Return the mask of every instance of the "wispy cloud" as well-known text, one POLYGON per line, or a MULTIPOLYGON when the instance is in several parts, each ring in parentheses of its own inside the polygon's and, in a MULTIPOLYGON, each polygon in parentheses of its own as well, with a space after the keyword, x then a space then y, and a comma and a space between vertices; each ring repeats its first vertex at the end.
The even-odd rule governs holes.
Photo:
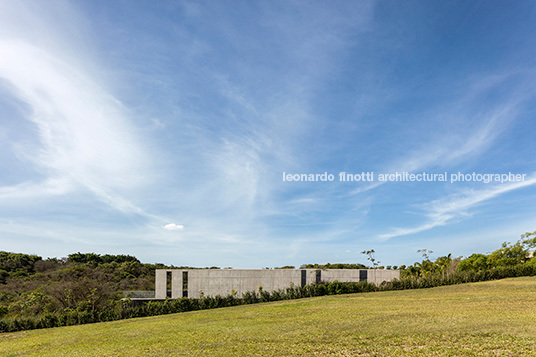
MULTIPOLYGON (((427 111, 442 113, 438 114, 422 114, 431 118, 421 121, 425 124, 418 129, 427 135, 416 140, 411 140, 407 152, 380 167, 379 171, 383 173, 408 172, 413 172, 433 169, 442 171, 460 164, 465 164, 482 156, 511 128, 522 111, 523 107, 534 95, 535 88, 531 84, 535 75, 530 71, 515 71, 498 75, 492 74, 476 79, 466 79, 466 89, 462 96, 457 97, 456 101, 449 104, 447 109, 443 110, 444 103, 439 107, 428 108, 427 111), (524 77, 511 90, 492 103, 483 104, 482 98, 501 90, 506 83, 520 77, 524 77)), ((371 191, 387 182, 375 182, 350 191, 349 196, 371 191)), ((410 135, 415 135, 414 131, 409 131, 410 135)))
MULTIPOLYGON (((335 69, 332 63, 347 46, 358 39, 354 35, 366 28, 373 14, 371 3, 352 6, 352 22, 343 10, 326 7, 329 17, 314 7, 285 3, 290 13, 298 12, 298 18, 271 15, 279 11, 277 6, 267 3, 258 5, 263 11, 251 11, 255 21, 232 18, 224 10, 219 21, 210 21, 210 16, 200 20, 204 32, 213 34, 219 41, 212 42, 205 38, 203 42, 204 53, 192 53, 196 60, 185 60, 182 48, 179 59, 188 62, 188 71, 179 71, 166 79, 181 82, 187 89, 190 100, 184 100, 179 109, 183 126, 189 128, 188 133, 177 138, 175 151, 186 154, 180 158, 189 171, 181 175, 195 177, 195 184, 188 187, 176 187, 173 197, 192 208, 184 212, 195 221, 214 227, 213 236, 225 229, 245 231, 250 228, 258 239, 269 231, 258 221, 277 213, 286 214, 289 210, 279 199, 289 192, 280 179, 281 172, 287 168, 309 167, 317 163, 311 153, 302 151, 301 143, 324 119, 312 114, 316 104, 314 94, 335 69), (218 105, 208 110, 200 109, 197 97, 217 101, 218 105), (196 72, 200 76, 193 80, 184 73, 196 72), (251 33, 256 33, 260 40, 251 41, 251 33), (211 57, 217 52, 219 60, 215 64, 211 57), (201 208, 199 202, 207 202, 201 208)), ((195 46, 195 36, 188 34, 192 42, 183 46, 195 46)), ((204 9, 205 4, 200 3, 194 16, 204 9)), ((188 33, 192 29, 180 28, 179 33, 188 33)))
POLYGON ((536 184, 536 174, 533 174, 523 181, 504 184, 497 184, 493 187, 481 190, 467 190, 463 193, 460 193, 436 200, 430 202, 422 206, 425 212, 426 222, 417 226, 406 228, 396 228, 388 233, 378 235, 378 238, 385 240, 396 237, 408 235, 423 232, 439 226, 442 226, 457 219, 470 215, 470 209, 485 201, 493 199, 505 193, 530 186, 536 184))
MULTIPOLYGON (((460 163, 465 164, 483 155, 515 122, 527 101, 534 96, 534 87, 528 83, 533 76, 533 72, 522 72, 517 71, 505 74, 484 76, 468 86, 469 90, 456 106, 448 113, 441 114, 453 122, 465 126, 463 131, 450 124, 441 132, 434 132, 430 140, 421 147, 407 157, 392 165, 397 168, 391 171, 404 171, 413 172, 419 170, 439 169, 444 170, 460 163), (503 94, 493 103, 488 103, 482 110, 482 97, 490 96, 501 89, 507 82, 520 77, 524 77, 508 92, 503 94)), ((481 202, 492 199, 507 192, 532 185, 536 182, 534 175, 522 182, 498 185, 482 190, 470 190, 463 188, 458 192, 442 199, 432 201, 423 207, 426 219, 425 223, 412 227, 393 228, 391 232, 378 235, 378 238, 385 240, 395 237, 409 235, 429 230, 439 226, 444 226, 470 214, 469 210, 481 202)))
POLYGON ((37 129, 40 146, 38 152, 24 152, 23 156, 30 159, 41 171, 46 178, 44 183, 33 184, 26 182, 15 186, 0 188, 0 191, 13 197, 18 193, 22 197, 26 197, 30 194, 62 194, 78 186, 88 189, 103 201, 116 209, 126 212, 142 213, 142 210, 124 198, 125 192, 143 184, 146 177, 148 160, 124 114, 122 105, 108 93, 105 88, 88 78, 82 69, 71 63, 66 63, 56 55, 21 40, 5 40, 0 40, 0 76, 9 83, 12 94, 28 105, 30 113, 27 119, 34 123, 37 129), (57 182, 62 182, 63 189, 59 189, 57 182))
POLYGON ((73 185, 71 181, 66 179, 50 178, 40 183, 34 183, 28 182, 22 183, 12 186, 8 186, 0 187, 0 201, 4 201, 13 199, 28 198, 34 198, 42 196, 49 196, 62 195, 73 191, 73 185))
POLYGON ((492 73, 466 85, 468 89, 464 90, 463 95, 459 97, 445 109, 443 104, 439 107, 428 108, 432 113, 437 111, 441 114, 422 114, 431 118, 421 121, 425 124, 420 129, 423 134, 428 134, 428 138, 415 143, 414 148, 409 150, 408 155, 388 164, 393 171, 406 171, 410 172, 433 167, 447 168, 451 165, 477 158, 486 152, 511 126, 516 120, 524 104, 530 99, 534 97, 534 87, 527 87, 528 83, 533 82, 534 75, 530 72, 521 73, 518 71, 498 76, 492 73), (485 100, 488 96, 496 95, 508 81, 520 76, 524 76, 510 91, 491 103, 485 100))
MULTIPOLYGON (((108 248, 115 245, 152 247, 155 258, 163 254, 191 265, 228 260, 254 266, 275 256, 297 259, 330 255, 329 250, 360 252, 363 244, 376 244, 379 226, 384 240, 449 225, 475 213, 475 207, 495 209, 484 204, 523 187, 508 184, 479 186, 484 190, 465 190, 476 185, 433 183, 423 186, 358 182, 302 183, 281 181, 282 172, 315 173, 359 170, 381 172, 508 170, 519 137, 527 143, 532 131, 529 108, 534 97, 534 73, 521 68, 532 66, 532 58, 518 52, 515 59, 496 51, 497 32, 476 32, 480 18, 451 37, 449 56, 445 56, 444 33, 403 2, 399 11, 387 10, 373 1, 347 2, 333 6, 319 2, 237 2, 235 6, 209 1, 164 1, 155 6, 133 3, 17 0, 0 2, 0 69, 1 155, 0 206, 2 237, 11 237, 18 231, 26 237, 39 237, 41 227, 51 233, 47 237, 79 243, 91 248, 93 240, 108 248), (480 56, 463 56, 472 43, 491 48, 485 64, 480 56), (418 220, 402 224, 403 214, 421 202, 418 220), (386 216, 397 222, 390 231, 386 216)), ((534 147, 526 143, 510 171, 532 171, 534 147)), ((450 27, 459 25, 456 9, 446 13, 431 3, 426 14, 450 27)), ((505 25, 503 47, 518 34, 514 25, 505 25)), ((485 22, 495 12, 481 12, 485 22)))

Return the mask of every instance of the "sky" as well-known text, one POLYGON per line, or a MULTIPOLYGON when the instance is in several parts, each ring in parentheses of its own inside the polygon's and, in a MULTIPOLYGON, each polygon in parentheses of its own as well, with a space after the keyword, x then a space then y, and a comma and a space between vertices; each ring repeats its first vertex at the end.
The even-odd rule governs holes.
POLYGON ((408 264, 421 259, 418 249, 432 250, 431 259, 451 253, 454 257, 489 252, 536 229, 536 3, 501 1, 157 1, 22 1, 0 0, 0 250, 60 258, 76 252, 136 255, 142 262, 204 267, 262 268, 311 263, 368 263, 361 251, 374 249, 381 266, 408 264), (341 172, 351 175, 354 181, 341 180, 341 172))

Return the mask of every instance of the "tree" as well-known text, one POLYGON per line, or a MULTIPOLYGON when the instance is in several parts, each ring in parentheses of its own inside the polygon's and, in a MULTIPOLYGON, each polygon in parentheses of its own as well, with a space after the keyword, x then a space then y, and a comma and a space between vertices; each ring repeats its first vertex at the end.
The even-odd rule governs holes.
POLYGON ((430 255, 434 252, 432 250, 424 249, 420 249, 416 251, 422 254, 422 255, 425 260, 429 260, 430 255))
POLYGON ((380 262, 381 261, 377 261, 374 256, 375 252, 373 248, 372 250, 365 250, 360 253, 363 254, 367 256, 367 260, 369 260, 372 264, 374 269, 376 269, 378 266, 380 262))
POLYGON ((473 270, 475 271, 488 269, 490 267, 490 263, 487 255, 475 253, 460 262, 457 267, 458 271, 469 271, 473 270))
POLYGON ((438 268, 441 273, 441 274, 445 275, 446 274, 448 269, 452 264, 451 252, 447 256, 443 256, 436 259, 434 263, 438 268))
POLYGON ((493 252, 489 256, 489 261, 492 266, 512 266, 523 263, 527 258, 529 252, 528 248, 523 241, 519 241, 512 245, 510 242, 504 242, 501 247, 501 248, 493 252))
POLYGON ((503 242, 500 248, 487 255, 481 254, 473 254, 459 263, 457 267, 458 271, 483 270, 495 267, 515 266, 519 264, 522 264, 534 258, 532 257, 534 248, 536 247, 536 231, 522 234, 520 240, 513 244, 509 242, 503 242))

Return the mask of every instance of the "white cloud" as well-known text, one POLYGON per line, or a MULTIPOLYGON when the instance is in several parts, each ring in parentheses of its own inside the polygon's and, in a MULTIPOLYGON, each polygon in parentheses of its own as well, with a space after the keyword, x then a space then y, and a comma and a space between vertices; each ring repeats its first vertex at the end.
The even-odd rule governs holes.
POLYGON ((425 223, 414 227, 406 228, 395 228, 389 233, 377 235, 379 239, 386 240, 395 237, 408 235, 422 232, 446 224, 454 219, 469 215, 468 210, 481 202, 492 199, 507 192, 526 187, 536 184, 536 175, 534 172, 529 178, 523 181, 506 184, 498 184, 490 188, 482 190, 469 190, 464 193, 454 195, 441 199, 432 201, 422 207, 426 210, 426 215, 429 219, 425 223))
POLYGON ((181 231, 185 229, 184 225, 172 223, 170 223, 163 226, 163 229, 170 231, 181 231))
POLYGON ((69 192, 73 190, 72 184, 70 181, 63 179, 57 179, 51 178, 39 183, 26 182, 12 186, 0 187, 0 200, 5 200, 13 198, 17 199, 20 198, 34 198, 40 196, 48 196, 61 195, 69 192))
POLYGON ((0 188, 0 192, 12 196, 27 197, 31 194, 63 194, 77 187, 85 187, 105 203, 123 212, 136 213, 144 212, 124 198, 127 192, 142 185, 147 176, 146 158, 133 129, 125 117, 121 104, 108 93, 105 88, 95 82, 75 63, 66 63, 60 57, 21 40, 0 40, 0 77, 8 81, 12 93, 28 105, 32 111, 28 118, 37 127, 40 146, 37 152, 23 152, 20 157, 31 158, 32 163, 48 177, 43 184, 22 183, 14 186, 0 188), (63 181, 63 189, 55 189, 53 183, 63 181))

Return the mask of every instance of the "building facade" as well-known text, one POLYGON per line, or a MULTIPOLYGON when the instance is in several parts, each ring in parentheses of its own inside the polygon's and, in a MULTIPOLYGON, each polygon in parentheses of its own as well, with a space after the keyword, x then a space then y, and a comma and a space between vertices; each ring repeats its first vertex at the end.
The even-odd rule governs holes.
POLYGON ((313 269, 192 269, 188 270, 176 269, 157 269, 155 276, 155 299, 176 298, 186 297, 195 298, 202 296, 224 296, 232 294, 238 297, 248 291, 257 291, 261 288, 269 292, 287 288, 291 286, 303 286, 314 283, 339 281, 344 282, 356 282, 365 281, 379 285, 384 281, 390 281, 394 279, 399 279, 401 273, 397 270, 369 269, 329 269, 325 270, 313 269))

